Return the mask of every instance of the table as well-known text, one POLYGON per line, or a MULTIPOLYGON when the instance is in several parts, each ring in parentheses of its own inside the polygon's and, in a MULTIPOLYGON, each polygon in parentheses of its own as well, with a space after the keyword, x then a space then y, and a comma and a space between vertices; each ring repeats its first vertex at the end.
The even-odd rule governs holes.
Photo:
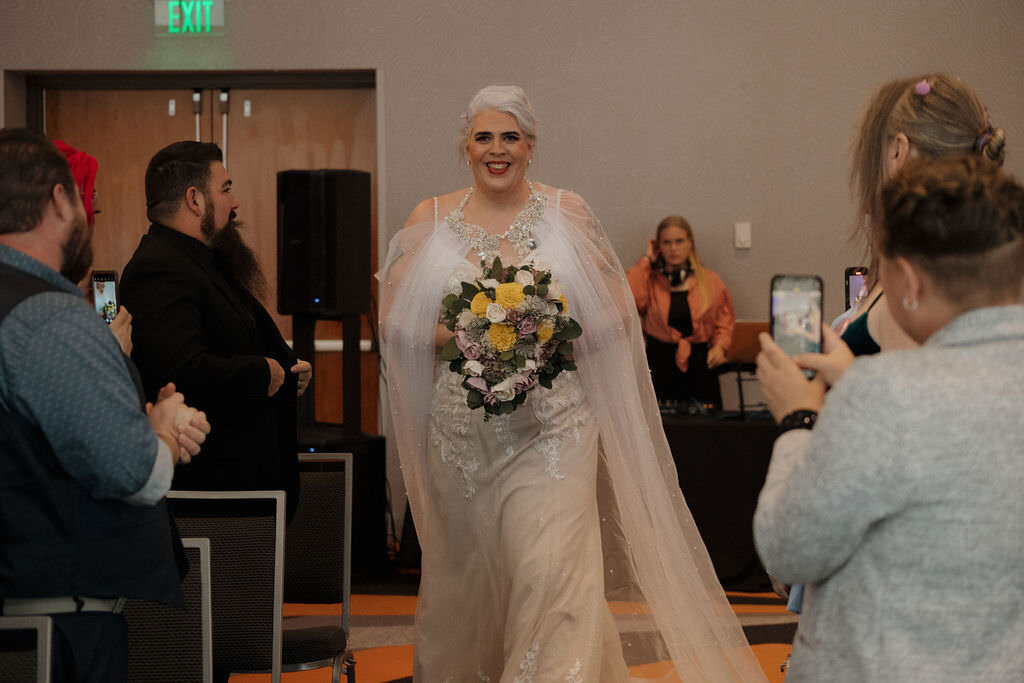
POLYGON ((677 468, 681 489, 704 541, 723 587, 735 590, 770 590, 768 578, 754 548, 752 522, 758 495, 765 479, 777 428, 771 419, 754 414, 740 420, 735 416, 723 417, 665 415, 662 420, 677 468))

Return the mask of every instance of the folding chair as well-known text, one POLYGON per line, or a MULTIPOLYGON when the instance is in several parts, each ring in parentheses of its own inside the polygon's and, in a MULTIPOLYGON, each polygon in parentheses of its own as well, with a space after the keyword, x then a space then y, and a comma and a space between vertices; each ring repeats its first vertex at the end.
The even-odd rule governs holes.
POLYGON ((339 683, 342 672, 349 683, 355 681, 355 663, 348 646, 350 619, 352 497, 352 455, 347 453, 299 454, 301 496, 294 517, 286 532, 285 574, 284 581, 285 601, 291 603, 342 604, 341 617, 301 616, 286 617, 283 622, 283 671, 288 672, 332 666, 332 683, 339 683))
POLYGON ((272 683, 279 683, 281 674, 284 531, 284 511, 285 495, 283 491, 171 491, 167 497, 182 536, 209 538, 210 543, 213 661, 215 667, 237 673, 251 673, 270 670, 272 683))
POLYGON ((49 683, 51 678, 51 666, 53 635, 53 626, 51 618, 47 616, 0 616, 0 681, 36 681, 40 683, 49 683))
POLYGON ((182 538, 190 568, 182 584, 185 601, 185 610, 166 605, 142 600, 126 600, 123 614, 128 626, 128 679, 134 683, 212 683, 212 630, 210 540, 205 538, 182 538))

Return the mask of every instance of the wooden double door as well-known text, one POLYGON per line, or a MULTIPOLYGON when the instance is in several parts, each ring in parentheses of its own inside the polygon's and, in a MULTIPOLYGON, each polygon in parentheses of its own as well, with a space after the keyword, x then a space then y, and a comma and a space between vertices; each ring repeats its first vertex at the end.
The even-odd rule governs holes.
MULTIPOLYGON (((217 143, 226 153, 225 163, 240 205, 237 216, 244 224, 243 235, 259 256, 270 286, 265 303, 286 339, 291 339, 291 317, 277 314, 277 172, 282 170, 332 168, 361 170, 371 173, 371 273, 377 262, 377 121, 375 89, 371 87, 311 89, 234 88, 228 91, 227 114, 222 113, 220 89, 109 89, 62 87, 45 89, 44 108, 45 133, 92 155, 98 160, 96 225, 94 235, 94 268, 122 271, 146 230, 144 175, 149 159, 163 146, 179 140, 198 140, 217 143), (193 95, 198 94, 198 107, 194 107, 193 95)), ((314 382, 317 420, 340 423, 342 411, 341 354, 335 350, 316 353, 314 382)), ((362 431, 378 434, 378 361, 376 351, 362 352, 362 431)), ((318 323, 317 340, 341 340, 340 323, 325 321, 318 323)), ((370 338, 371 327, 364 319, 362 339, 370 338)))

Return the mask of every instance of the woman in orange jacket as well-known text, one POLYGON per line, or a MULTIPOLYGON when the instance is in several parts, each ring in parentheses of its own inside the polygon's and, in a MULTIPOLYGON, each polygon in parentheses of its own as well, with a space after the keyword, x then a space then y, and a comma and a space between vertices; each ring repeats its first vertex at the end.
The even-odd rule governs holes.
POLYGON ((721 408, 721 398, 717 376, 710 371, 725 361, 735 321, 735 314, 730 294, 718 275, 703 265, 698 256, 691 227, 684 217, 673 215, 659 222, 655 238, 649 241, 645 255, 626 274, 640 314, 646 339, 646 351, 656 394, 661 401, 696 401, 706 407, 721 408))

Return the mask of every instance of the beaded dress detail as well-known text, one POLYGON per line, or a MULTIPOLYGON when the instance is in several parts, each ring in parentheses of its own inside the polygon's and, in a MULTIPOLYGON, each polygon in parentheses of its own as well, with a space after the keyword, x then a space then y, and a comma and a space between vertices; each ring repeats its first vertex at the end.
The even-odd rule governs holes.
POLYGON ((526 205, 513 221, 506 231, 497 235, 492 235, 480 226, 465 221, 464 208, 475 190, 471 187, 460 203, 445 219, 458 238, 471 246, 479 255, 481 259, 491 260, 498 254, 501 238, 509 241, 515 248, 517 255, 522 258, 528 255, 537 246, 533 236, 533 229, 545 212, 547 205, 547 197, 538 191, 530 181, 526 181, 530 191, 526 205))

